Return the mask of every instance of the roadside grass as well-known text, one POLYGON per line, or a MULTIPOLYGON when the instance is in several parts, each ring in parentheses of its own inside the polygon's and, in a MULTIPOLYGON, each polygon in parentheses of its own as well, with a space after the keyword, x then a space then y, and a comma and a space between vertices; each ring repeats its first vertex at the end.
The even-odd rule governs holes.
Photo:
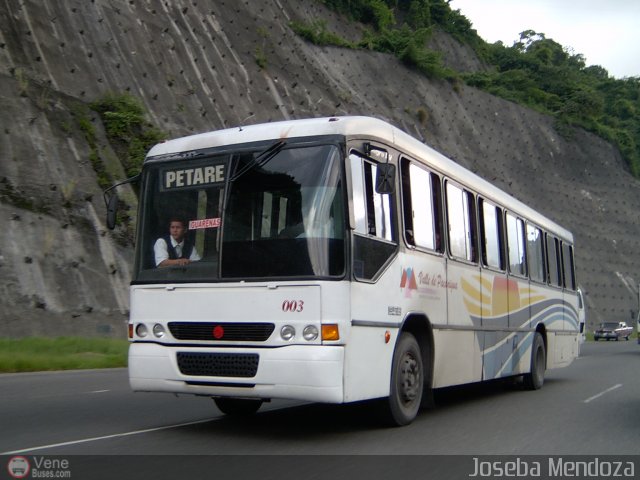
POLYGON ((27 338, 15 339, 0 338, 0 373, 11 373, 62 370, 104 368, 126 367, 127 359, 128 341, 124 339, 98 338, 64 337, 52 338, 31 337, 27 338))
MULTIPOLYGON (((119 368, 127 366, 127 354, 129 342, 125 339, 68 337, 47 338, 39 337, 30 337, 18 339, 0 338, 0 373, 11 373, 47 371, 103 368, 119 368)), ((593 332, 586 332, 586 341, 593 341, 593 332)), ((629 339, 637 340, 638 333, 634 332, 629 339)))

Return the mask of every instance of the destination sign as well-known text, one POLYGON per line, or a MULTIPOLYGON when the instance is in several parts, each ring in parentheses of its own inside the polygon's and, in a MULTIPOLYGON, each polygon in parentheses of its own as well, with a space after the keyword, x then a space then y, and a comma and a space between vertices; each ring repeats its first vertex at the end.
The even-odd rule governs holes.
POLYGON ((161 172, 162 189, 165 190, 213 185, 225 182, 225 164, 219 164, 189 168, 165 170, 161 172))

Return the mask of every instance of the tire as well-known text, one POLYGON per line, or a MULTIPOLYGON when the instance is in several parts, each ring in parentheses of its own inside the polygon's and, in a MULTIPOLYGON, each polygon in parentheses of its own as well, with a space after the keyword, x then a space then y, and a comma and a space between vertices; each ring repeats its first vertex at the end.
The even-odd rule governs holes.
POLYGON ((542 335, 538 331, 534 335, 531 354, 531 365, 530 372, 524 375, 523 379, 525 388, 529 390, 538 390, 543 386, 546 367, 546 351, 542 335))
POLYGON ((411 333, 403 332, 400 336, 396 345, 393 356, 390 384, 390 393, 386 405, 386 419, 390 425, 395 426, 409 425, 415 418, 420 408, 423 395, 425 378, 424 369, 424 364, 419 344, 411 333))
POLYGON ((248 399, 226 398, 220 398, 214 398, 214 401, 219 410, 223 413, 230 416, 247 416, 255 414, 264 401, 260 399, 248 399))

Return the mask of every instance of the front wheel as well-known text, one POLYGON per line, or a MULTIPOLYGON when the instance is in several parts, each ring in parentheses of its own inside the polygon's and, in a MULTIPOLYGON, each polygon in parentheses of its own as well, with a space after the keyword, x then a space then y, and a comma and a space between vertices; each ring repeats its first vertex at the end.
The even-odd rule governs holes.
POLYGON ((216 405, 221 412, 227 415, 234 416, 246 416, 255 414, 264 401, 260 399, 248 399, 226 398, 222 397, 220 398, 214 398, 216 405))
POLYGON ((546 352, 543 337, 539 332, 535 332, 532 347, 530 372, 524 375, 524 384, 527 389, 532 390, 536 390, 541 388, 544 382, 544 377, 546 369, 546 352))
POLYGON ((411 423, 415 418, 420 408, 422 399, 425 379, 423 361, 419 345, 412 333, 403 332, 400 336, 393 355, 390 388, 390 395, 387 401, 387 418, 392 425, 401 426, 411 423))

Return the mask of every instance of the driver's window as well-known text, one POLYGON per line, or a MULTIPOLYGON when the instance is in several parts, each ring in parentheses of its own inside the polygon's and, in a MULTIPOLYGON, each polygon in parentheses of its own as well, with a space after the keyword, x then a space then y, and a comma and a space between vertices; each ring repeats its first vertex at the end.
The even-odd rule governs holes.
POLYGON ((394 194, 379 194, 375 192, 376 164, 355 153, 351 153, 350 158, 353 198, 353 209, 355 224, 353 269, 355 278, 365 280, 374 280, 378 277, 397 250, 397 241, 394 194))
POLYGON ((375 164, 353 153, 350 157, 354 197, 353 201, 356 224, 356 233, 372 236, 389 241, 395 241, 395 233, 392 220, 393 216, 391 199, 391 195, 376 193, 374 189, 377 168, 375 164))

